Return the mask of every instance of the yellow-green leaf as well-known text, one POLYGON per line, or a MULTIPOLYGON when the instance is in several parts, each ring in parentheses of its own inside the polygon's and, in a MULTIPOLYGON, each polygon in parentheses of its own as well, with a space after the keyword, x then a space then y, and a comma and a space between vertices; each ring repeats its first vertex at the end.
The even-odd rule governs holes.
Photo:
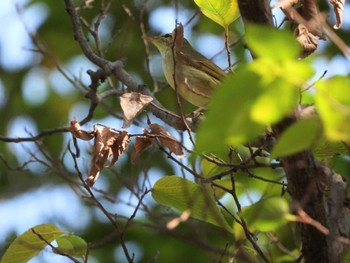
POLYGON ((232 230, 220 210, 215 203, 215 201, 210 193, 203 187, 186 179, 175 176, 165 176, 157 181, 153 187, 152 192, 152 197, 160 204, 174 208, 182 212, 188 209, 191 213, 191 217, 204 221, 223 228, 230 232, 232 230))
POLYGON ((230 24, 236 19, 239 17, 239 12, 238 7, 237 0, 194 0, 194 1, 200 8, 204 15, 220 25, 225 28, 230 24))
POLYGON ((277 78, 265 87, 262 93, 258 98, 252 107, 251 112, 251 118, 255 121, 262 124, 270 123, 274 123, 283 118, 288 112, 292 108, 297 104, 298 94, 298 90, 285 80, 281 78, 277 78))
POLYGON ((205 119, 201 124, 197 133, 197 141, 196 150, 199 152, 216 152, 221 150, 228 146, 237 146, 243 144, 259 135, 264 130, 265 126, 251 119, 251 109, 256 100, 262 92, 261 83, 262 76, 249 69, 243 69, 235 74, 230 74, 216 90, 209 104, 205 119))
POLYGON ((56 240, 58 247, 59 250, 64 253, 75 257, 82 257, 86 254, 87 248, 87 244, 85 240, 78 236, 72 235, 68 235, 66 236, 62 236, 57 238, 56 240))
POLYGON ((327 138, 334 141, 341 141, 350 142, 350 81, 349 77, 343 77, 337 76, 330 79, 318 82, 316 92, 316 104, 317 108, 322 120, 327 138))
POLYGON ((274 147, 271 154, 272 158, 290 155, 307 149, 311 149, 312 147, 322 135, 322 127, 319 119, 303 119, 298 121, 289 127, 281 136, 274 147))
POLYGON ((250 206, 243 208, 241 216, 246 222, 250 231, 258 230, 259 231, 266 232, 275 230, 288 222, 287 218, 289 209, 288 204, 286 200, 280 197, 271 197, 273 198, 264 199, 250 206))
POLYGON ((297 57, 300 52, 300 47, 291 33, 287 31, 280 30, 270 27, 254 24, 252 24, 247 26, 245 39, 249 47, 257 57, 264 57, 276 59, 276 60, 293 59, 297 58, 297 57))
POLYGON ((25 263, 35 256, 43 249, 47 246, 47 243, 41 239, 47 240, 45 241, 51 242, 61 235, 67 232, 61 230, 55 226, 50 224, 42 224, 31 228, 19 236, 14 240, 6 251, 1 260, 1 263, 25 263), (41 238, 37 235, 40 234, 41 238))

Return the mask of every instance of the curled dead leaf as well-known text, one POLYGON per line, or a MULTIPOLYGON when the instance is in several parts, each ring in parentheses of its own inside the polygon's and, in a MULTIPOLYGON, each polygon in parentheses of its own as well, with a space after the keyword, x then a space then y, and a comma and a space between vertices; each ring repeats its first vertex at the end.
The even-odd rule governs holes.
POLYGON ((114 165, 115 163, 119 158, 122 153, 123 153, 130 142, 131 141, 126 131, 122 131, 119 135, 115 142, 112 144, 111 148, 113 156, 113 157, 109 166, 110 167, 114 165))
POLYGON ((333 6, 333 10, 335 14, 337 22, 337 24, 332 27, 335 29, 340 29, 342 26, 343 17, 344 9, 345 0, 330 0, 330 2, 333 6))
POLYGON ((296 39, 300 44, 302 48, 302 52, 301 57, 306 57, 313 53, 317 48, 318 44, 318 38, 310 32, 309 31, 306 26, 302 25, 304 24, 299 24, 297 28, 295 29, 294 33, 296 37, 296 39))
POLYGON ((95 138, 92 159, 90 165, 89 175, 86 182, 89 186, 93 186, 100 174, 108 159, 113 155, 113 159, 108 167, 110 167, 117 161, 119 157, 125 150, 130 141, 127 131, 117 132, 113 131, 110 127, 95 127, 95 138))
POLYGON ((152 123, 154 124, 149 124, 149 126, 151 130, 151 135, 155 135, 159 140, 161 144, 162 144, 179 157, 183 157, 184 155, 181 145, 176 139, 176 138, 171 135, 164 127, 158 124, 152 123))
POLYGON ((64 128, 72 133, 72 135, 76 138, 84 140, 91 140, 94 136, 94 131, 87 131, 82 129, 78 121, 74 120, 73 119, 70 123, 70 126, 65 126, 64 128))
POLYGON ((124 94, 120 96, 120 104, 123 111, 124 117, 124 121, 123 128, 128 128, 131 124, 136 116, 154 99, 152 97, 135 92, 130 92, 132 93, 124 93, 124 94))
POLYGON ((135 148, 131 155, 131 159, 132 163, 135 163, 137 159, 142 153, 145 149, 149 147, 150 145, 155 144, 159 145, 160 144, 168 148, 172 153, 176 154, 180 158, 184 156, 181 145, 164 127, 158 124, 149 124, 150 130, 144 129, 144 136, 140 136, 136 137, 135 144, 135 148))
POLYGON ((175 39, 175 48, 179 49, 183 46, 184 40, 184 29, 182 24, 180 22, 179 26, 176 27, 172 33, 175 39))
POLYGON ((272 5, 272 9, 280 7, 279 8, 285 9, 289 7, 291 7, 299 2, 299 0, 279 0, 279 1, 272 5))
POLYGON ((142 152, 152 144, 152 139, 149 138, 145 136, 137 136, 135 140, 134 150, 131 155, 131 161, 134 165, 135 164, 137 159, 142 153, 142 152))

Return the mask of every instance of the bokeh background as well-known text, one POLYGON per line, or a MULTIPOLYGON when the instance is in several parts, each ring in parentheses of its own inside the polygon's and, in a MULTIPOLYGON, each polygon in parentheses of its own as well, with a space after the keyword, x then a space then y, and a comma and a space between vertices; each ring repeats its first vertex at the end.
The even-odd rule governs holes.
MULTIPOLYGON (((86 116, 90 102, 83 96, 89 84, 88 69, 97 69, 83 55, 78 45, 73 38, 72 29, 62 1, 36 0, 0 0, 0 135, 8 137, 29 137, 45 130, 66 126, 73 119, 81 120, 86 116)), ((109 223, 99 210, 89 205, 70 181, 76 179, 72 159, 67 152, 67 144, 72 142, 70 134, 63 133, 45 137, 41 142, 6 143, 0 140, 0 256, 15 236, 38 224, 51 223, 90 240, 102 239, 111 231, 109 223)), ((161 59, 152 46, 149 54, 145 51, 140 29, 141 20, 148 35, 156 35, 173 31, 176 20, 185 24, 185 35, 195 48, 223 68, 227 67, 222 28, 200 14, 192 1, 158 1, 122 0, 112 4, 110 10, 100 26, 99 33, 105 56, 111 60, 126 58, 126 69, 138 81, 158 90, 157 97, 165 105, 174 110, 172 91, 165 85, 160 65, 161 59), (147 55, 150 59, 151 75, 146 66, 147 55), (158 87, 154 86, 156 80, 158 87), (195 15, 194 19, 187 23, 195 15)), ((112 197, 100 199, 111 212, 127 217, 133 212, 138 200, 131 189, 144 184, 150 188, 162 175, 181 174, 181 170, 167 161, 163 155, 155 151, 150 153, 135 168, 125 155, 114 169, 104 173, 94 186, 112 197)), ((321 41, 317 51, 308 58, 314 65, 316 74, 311 82, 327 71, 326 78, 337 74, 350 75, 350 63, 330 41, 321 41)), ((151 229, 132 231, 127 242, 130 250, 135 252, 137 262, 147 255, 155 254, 164 241, 160 235, 155 235, 151 229), (155 241, 153 245, 138 242, 151 239, 155 241)), ((110 98, 95 114, 93 120, 83 127, 91 130, 94 123, 102 123, 118 129, 122 126, 118 98, 110 98)), ((230 26, 230 41, 234 44, 232 53, 234 62, 250 60, 241 40, 243 33, 239 19, 230 26)), ((124 258, 120 246, 110 244, 105 247, 110 253, 108 257, 103 249, 90 258, 91 262, 101 262, 99 256, 104 255, 104 262, 123 262, 124 258)), ((337 32, 348 46, 350 42, 350 8, 346 3, 343 29, 337 32)), ((85 175, 88 169, 91 143, 78 143, 82 153, 79 164, 85 175)), ((81 14, 91 26, 96 21, 100 1, 92 1, 95 8, 81 10, 81 14)), ((30 262, 66 262, 63 258, 50 252, 42 254, 30 262)), ((168 238, 167 243, 175 247, 181 246, 184 258, 196 248, 168 238)), ((140 133, 142 128, 148 127, 142 118, 129 129, 129 133, 140 133)), ((284 16, 277 10, 273 10, 278 25, 284 16)), ((141 220, 148 216, 142 209, 136 216, 141 220)), ((321 8, 326 11, 330 8, 325 1, 321 1, 321 8)), ((149 195, 145 201, 151 206, 155 206, 149 195)), ((328 19, 331 25, 335 21, 331 13, 328 19)), ((250 197, 258 197, 260 193, 251 193, 250 197)), ((93 47, 92 35, 87 34, 93 47)), ((74 1, 77 5, 83 1, 74 1)), ((180 134, 175 134, 180 139, 180 134)))

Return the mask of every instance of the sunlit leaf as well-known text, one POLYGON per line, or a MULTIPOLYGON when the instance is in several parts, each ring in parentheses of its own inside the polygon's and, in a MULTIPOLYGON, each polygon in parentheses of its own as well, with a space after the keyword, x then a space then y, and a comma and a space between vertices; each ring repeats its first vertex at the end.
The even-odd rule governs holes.
POLYGON ((223 228, 230 232, 231 229, 217 206, 216 207, 215 201, 206 189, 197 184, 183 178, 175 176, 165 176, 156 182, 152 190, 152 197, 159 203, 176 209, 182 212, 186 210, 191 210, 191 217, 204 221, 223 228))
POLYGON ((205 178, 208 178, 223 171, 225 168, 219 166, 213 162, 210 161, 204 158, 203 158, 200 163, 202 172, 202 176, 205 178))
MULTIPOLYGON (((282 56, 279 60, 266 56, 252 62, 248 65, 242 65, 240 69, 233 74, 230 74, 216 90, 208 106, 205 120, 202 122, 197 134, 197 148, 198 152, 218 152, 228 146, 238 146, 246 143, 262 133, 265 126, 277 122, 286 116, 299 103, 300 89, 313 74, 314 71, 308 63, 300 62, 290 58, 290 56, 282 56)), ((270 50, 271 54, 276 53, 275 50, 270 50)), ((265 49, 273 49, 273 46, 265 49)))
POLYGON ((331 140, 338 141, 343 141, 350 142, 350 93, 349 89, 350 85, 350 79, 347 77, 343 77, 337 76, 330 79, 317 82, 316 105, 324 126, 326 136, 331 140))
POLYGON ((253 52, 257 57, 265 57, 272 58, 277 60, 290 59, 297 58, 300 51, 300 47, 290 32, 276 29, 272 27, 268 27, 254 24, 249 24, 251 25, 247 25, 245 38, 248 46, 253 52))
POLYGON ((25 263, 38 254, 42 250, 48 245, 45 241, 50 243, 58 237, 66 232, 61 230, 55 226, 50 224, 42 224, 31 228, 19 236, 14 240, 6 251, 1 260, 1 263, 25 263))
POLYGON ((299 60, 289 59, 281 62, 281 68, 283 69, 283 73, 282 77, 289 83, 299 88, 305 85, 306 81, 308 80, 314 75, 315 71, 308 61, 303 60, 299 60))
POLYGON ((274 197, 272 198, 264 199, 247 207, 244 207, 241 216, 246 222, 251 231, 256 230, 266 232, 275 230, 288 222, 287 216, 289 209, 288 204, 286 200, 280 197, 274 197))
POLYGON ((251 118, 257 122, 263 124, 272 123, 276 122, 281 119, 289 112, 291 108, 296 105, 298 97, 298 90, 289 83, 284 80, 280 78, 278 78, 269 84, 263 91, 261 95, 252 106, 251 114, 251 118))
POLYGON ((230 24, 236 19, 237 19, 239 15, 239 11, 238 7, 237 0, 194 0, 194 2, 198 5, 205 16, 206 16, 223 27, 227 27, 230 24))
POLYGON ((66 236, 62 236, 57 238, 56 240, 58 247, 59 250, 64 253, 75 257, 81 257, 85 255, 87 250, 87 244, 85 240, 78 236, 72 235, 68 235, 66 236))
POLYGON ((292 125, 281 135, 273 149, 271 154, 272 158, 284 156, 294 154, 303 150, 310 149, 316 142, 322 134, 322 128, 319 119, 303 119, 296 122, 292 125))
POLYGON ((263 131, 264 127, 263 125, 251 120, 251 108, 255 101, 261 93, 261 76, 249 69, 245 69, 235 74, 229 75, 222 84, 218 88, 209 104, 205 119, 202 123, 197 134, 197 150, 200 152, 214 152, 231 145, 240 145, 255 137, 263 131))

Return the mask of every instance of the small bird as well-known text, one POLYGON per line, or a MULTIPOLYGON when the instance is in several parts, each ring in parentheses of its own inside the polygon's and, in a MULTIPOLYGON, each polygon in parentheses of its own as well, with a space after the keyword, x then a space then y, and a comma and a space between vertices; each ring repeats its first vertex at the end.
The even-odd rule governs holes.
POLYGON ((206 107, 216 86, 221 82, 226 75, 224 71, 204 56, 192 48, 190 44, 183 36, 183 29, 181 24, 170 34, 166 34, 155 37, 146 37, 146 39, 157 47, 162 57, 163 70, 166 80, 173 89, 177 91, 179 95, 192 104, 198 107, 206 107))

